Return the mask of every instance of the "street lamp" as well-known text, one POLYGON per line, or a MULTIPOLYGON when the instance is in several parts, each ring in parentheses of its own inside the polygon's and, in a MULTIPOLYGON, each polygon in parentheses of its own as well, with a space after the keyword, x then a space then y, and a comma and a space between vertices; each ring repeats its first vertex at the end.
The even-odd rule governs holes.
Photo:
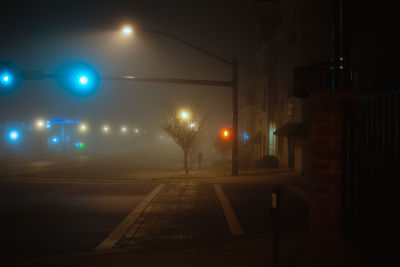
POLYGON ((110 131, 110 127, 108 125, 104 125, 102 128, 102 130, 104 134, 108 134, 110 131))
POLYGON ((38 130, 43 130, 45 128, 46 124, 46 122, 44 120, 40 119, 39 119, 35 121, 35 128, 38 130))
POLYGON ((183 120, 188 120, 190 116, 190 114, 186 111, 184 110, 180 112, 180 118, 183 120))
POLYGON ((121 32, 122 30, 122 34, 125 35, 131 35, 132 33, 132 28, 129 26, 123 26, 121 32))
POLYGON ((39 158, 42 159, 43 149, 43 139, 44 131, 43 131, 46 127, 46 121, 42 119, 37 119, 34 124, 37 131, 38 129, 39 133, 39 158))
POLYGON ((79 124, 78 128, 79 132, 84 133, 86 133, 88 130, 88 125, 86 123, 82 123, 80 124, 79 124))
MULTIPOLYGON (((232 176, 238 176, 238 72, 237 61, 235 57, 231 62, 221 57, 214 54, 209 51, 184 40, 179 38, 175 36, 164 32, 146 29, 135 29, 136 32, 145 32, 164 36, 168 38, 173 39, 181 43, 199 51, 209 56, 214 58, 230 67, 232 71, 232 81, 199 80, 187 79, 176 79, 154 78, 145 78, 125 77, 121 80, 127 80, 147 82, 161 82, 166 83, 189 84, 194 84, 208 86, 219 86, 230 87, 232 90, 232 134, 232 176)), ((132 32, 132 28, 128 27, 123 27, 122 33, 125 35, 130 35, 132 32)))
POLYGON ((121 132, 122 134, 126 134, 128 130, 126 126, 122 126, 121 128, 121 132))

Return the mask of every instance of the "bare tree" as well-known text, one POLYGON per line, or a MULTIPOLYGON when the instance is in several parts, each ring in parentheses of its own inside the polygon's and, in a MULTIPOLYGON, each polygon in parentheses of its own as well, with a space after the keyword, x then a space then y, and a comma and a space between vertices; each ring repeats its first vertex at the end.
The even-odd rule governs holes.
POLYGON ((207 116, 201 112, 200 105, 197 105, 191 109, 185 111, 179 110, 173 102, 169 101, 166 105, 166 113, 163 118, 159 120, 162 128, 167 134, 171 136, 176 143, 180 146, 183 152, 184 160, 184 168, 186 175, 189 173, 189 166, 188 157, 195 140, 199 133, 202 129, 207 118, 207 116), (184 118, 181 114, 185 114, 184 118))

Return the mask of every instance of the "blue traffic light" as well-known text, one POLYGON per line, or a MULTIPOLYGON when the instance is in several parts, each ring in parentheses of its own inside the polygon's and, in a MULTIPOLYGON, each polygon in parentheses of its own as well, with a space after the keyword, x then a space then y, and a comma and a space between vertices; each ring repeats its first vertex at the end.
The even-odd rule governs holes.
POLYGON ((8 137, 9 141, 14 142, 18 141, 20 138, 20 132, 17 130, 10 130, 8 133, 8 137))
POLYGON ((83 75, 79 77, 79 83, 82 85, 87 85, 88 83, 88 77, 85 75, 83 75))
POLYGON ((96 90, 99 84, 99 76, 96 70, 91 66, 85 63, 77 63, 69 63, 62 66, 58 69, 57 74, 58 80, 61 86, 65 88, 67 91, 76 96, 87 96, 93 94, 96 90))
POLYGON ((18 86, 18 70, 16 66, 9 62, 0 62, 0 94, 3 93, 8 93, 18 86))
POLYGON ((12 75, 9 73, 5 72, 1 74, 1 83, 4 85, 8 85, 12 83, 12 75))

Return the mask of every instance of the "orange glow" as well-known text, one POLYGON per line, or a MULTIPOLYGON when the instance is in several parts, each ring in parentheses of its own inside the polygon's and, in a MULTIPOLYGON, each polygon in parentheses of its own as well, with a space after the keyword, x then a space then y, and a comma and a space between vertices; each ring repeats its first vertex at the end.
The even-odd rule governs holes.
POLYGON ((223 139, 227 140, 231 138, 231 129, 227 128, 223 128, 220 133, 222 138, 223 139))

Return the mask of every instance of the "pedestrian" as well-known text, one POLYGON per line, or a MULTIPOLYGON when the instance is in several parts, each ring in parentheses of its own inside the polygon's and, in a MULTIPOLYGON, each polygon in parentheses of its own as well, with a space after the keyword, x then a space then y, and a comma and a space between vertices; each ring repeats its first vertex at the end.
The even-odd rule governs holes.
POLYGON ((203 154, 200 152, 197 153, 198 168, 201 168, 202 164, 203 154))

